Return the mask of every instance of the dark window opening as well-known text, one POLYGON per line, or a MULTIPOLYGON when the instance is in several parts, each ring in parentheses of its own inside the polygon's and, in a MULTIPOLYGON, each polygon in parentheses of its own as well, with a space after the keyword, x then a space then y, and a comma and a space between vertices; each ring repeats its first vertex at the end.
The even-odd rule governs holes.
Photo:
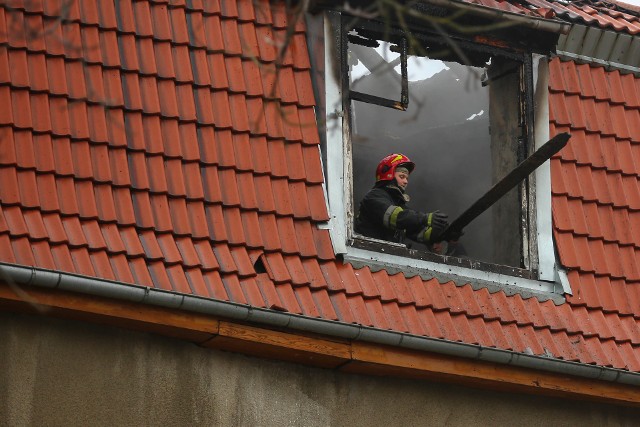
MULTIPOLYGON (((408 193, 411 197, 410 207, 422 211, 440 210, 447 213, 451 222, 526 157, 528 93, 530 89, 526 83, 527 56, 521 53, 505 52, 497 48, 440 38, 432 35, 412 36, 413 51, 408 50, 406 38, 401 34, 378 33, 365 26, 349 30, 347 47, 343 64, 348 68, 349 106, 352 157, 353 205, 357 215, 359 202, 375 182, 375 169, 380 159, 391 153, 404 153, 417 165, 410 177, 408 193), (414 49, 419 38, 419 49, 414 49), (388 100, 387 105, 378 99, 388 100)), ((462 240, 470 260, 526 269, 528 261, 527 236, 529 232, 526 182, 512 190, 465 228, 462 240)), ((413 243, 412 248, 427 250, 413 243)))

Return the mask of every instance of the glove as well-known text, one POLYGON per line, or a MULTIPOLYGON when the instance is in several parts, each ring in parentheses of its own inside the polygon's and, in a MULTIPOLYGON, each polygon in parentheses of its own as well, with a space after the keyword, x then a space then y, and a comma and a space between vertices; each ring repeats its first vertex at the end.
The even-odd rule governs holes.
POLYGON ((437 210, 427 214, 425 226, 432 227, 436 231, 442 232, 448 225, 448 215, 437 210))
POLYGON ((419 239, 421 241, 429 243, 437 242, 439 237, 446 228, 448 226, 447 215, 437 210, 433 212, 425 214, 423 222, 426 227, 420 232, 419 239))

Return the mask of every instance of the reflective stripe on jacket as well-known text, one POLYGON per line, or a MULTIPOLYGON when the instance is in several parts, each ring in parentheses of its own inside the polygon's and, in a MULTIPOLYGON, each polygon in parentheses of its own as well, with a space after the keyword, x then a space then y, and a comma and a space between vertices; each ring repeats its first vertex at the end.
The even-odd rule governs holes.
POLYGON ((403 242, 404 236, 416 241, 420 241, 417 235, 424 231, 426 214, 407 208, 402 190, 392 184, 375 187, 368 192, 361 201, 359 211, 354 224, 356 232, 366 236, 388 241, 403 242))

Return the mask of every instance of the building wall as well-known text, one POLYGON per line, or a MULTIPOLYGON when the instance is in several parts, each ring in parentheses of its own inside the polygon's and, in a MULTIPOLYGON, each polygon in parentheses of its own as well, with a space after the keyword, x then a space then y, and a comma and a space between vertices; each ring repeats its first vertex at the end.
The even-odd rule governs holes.
POLYGON ((635 425, 640 417, 640 410, 536 396, 500 393, 429 382, 353 375, 201 348, 183 341, 92 324, 3 312, 0 316, 0 402, 0 424, 11 426, 125 425, 296 426, 365 426, 425 425, 467 426, 474 425, 510 426, 516 425, 593 426, 635 425))

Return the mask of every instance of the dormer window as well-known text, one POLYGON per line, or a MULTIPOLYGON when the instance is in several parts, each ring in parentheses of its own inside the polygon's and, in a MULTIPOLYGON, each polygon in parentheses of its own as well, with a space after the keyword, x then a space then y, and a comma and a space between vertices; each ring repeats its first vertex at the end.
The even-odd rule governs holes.
MULTIPOLYGON (((417 166, 411 177, 408 193, 411 197, 410 206, 421 211, 442 210, 453 220, 518 164, 527 153, 527 89, 525 74, 526 57, 522 54, 507 54, 490 47, 429 35, 413 35, 421 51, 407 52, 407 37, 377 34, 363 26, 351 30, 347 37, 348 45, 346 62, 348 66, 349 98, 347 109, 349 113, 351 136, 354 216, 358 214, 359 202, 374 183, 374 172, 379 160, 391 152, 400 152, 410 157, 417 166)), ((527 269, 530 265, 530 249, 527 244, 529 231, 527 188, 524 182, 506 195, 495 205, 467 226, 462 241, 470 260, 527 269)), ((419 251, 427 251, 426 247, 410 242, 410 247, 419 251)), ((363 240, 362 236, 352 233, 354 240, 363 240)))
POLYGON ((416 164, 407 191, 411 198, 408 206, 424 212, 441 210, 453 221, 548 139, 548 116, 534 112, 535 84, 540 76, 538 66, 543 56, 488 36, 452 34, 359 19, 329 12, 324 38, 340 42, 326 46, 325 68, 339 72, 325 73, 326 136, 325 151, 332 237, 336 251, 352 262, 370 265, 372 269, 383 268, 434 276, 450 273, 456 276, 496 276, 504 283, 527 282, 527 287, 555 290, 556 284, 540 285, 539 278, 551 282, 556 279, 555 260, 550 232, 538 228, 540 211, 550 222, 549 183, 547 179, 536 185, 536 173, 517 183, 492 206, 468 224, 460 241, 467 254, 463 256, 449 256, 417 242, 405 241, 401 244, 371 238, 355 232, 354 223, 362 199, 375 183, 375 171, 379 161, 389 153, 404 153, 416 164), (535 119, 544 126, 534 137, 535 119), (540 247, 545 247, 541 269, 540 247), (544 196, 535 198, 538 191, 544 196))

